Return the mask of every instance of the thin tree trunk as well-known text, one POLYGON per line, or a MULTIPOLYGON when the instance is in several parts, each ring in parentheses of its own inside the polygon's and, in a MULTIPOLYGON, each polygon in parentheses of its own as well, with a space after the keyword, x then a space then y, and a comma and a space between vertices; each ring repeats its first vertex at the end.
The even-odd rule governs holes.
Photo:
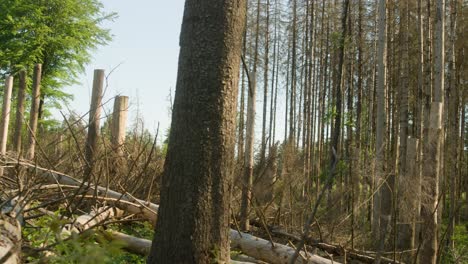
POLYGON ((23 123, 25 107, 25 96, 27 85, 27 78, 25 70, 19 72, 19 87, 17 97, 17 105, 15 125, 15 130, 13 138, 13 147, 18 155, 21 156, 22 154, 22 137, 23 123))
POLYGON ((457 22, 457 0, 451 0, 450 3, 450 40, 448 56, 448 87, 447 91, 448 97, 448 111, 447 140, 447 146, 446 150, 447 158, 444 160, 446 164, 445 167, 447 171, 447 177, 449 181, 450 191, 449 216, 448 219, 449 221, 447 229, 447 241, 446 246, 453 249, 455 245, 452 239, 454 234, 454 230, 458 204, 456 200, 457 180, 459 163, 458 162, 458 151, 454 151, 457 149, 459 136, 459 97, 460 99, 456 77, 456 57, 455 46, 457 22))
POLYGON ((42 64, 36 64, 34 68, 33 77, 32 98, 30 114, 28 139, 27 159, 32 160, 35 156, 36 135, 38 120, 39 111, 40 95, 40 90, 42 71, 42 64))
MULTIPOLYGON (((399 188, 398 192, 406 193, 406 188, 413 188, 413 186, 407 184, 409 177, 413 177, 413 175, 409 175, 406 169, 407 163, 407 152, 408 118, 409 75, 409 39, 408 35, 409 27, 409 15, 408 0, 400 0, 401 19, 400 28, 401 35, 400 42, 402 52, 400 64, 401 71, 400 86, 400 104, 399 108, 400 114, 399 127, 399 147, 398 162, 397 166, 398 170, 399 188)), ((410 243, 412 235, 411 225, 410 221, 402 221, 399 227, 398 242, 398 249, 410 249, 411 245, 410 243)), ((403 214, 410 214, 414 211, 399 211, 401 219, 410 219, 403 214)), ((401 203, 406 204, 406 199, 400 199, 401 203)))
MULTIPOLYGON (((385 133, 387 125, 386 122, 386 104, 385 100, 386 88, 386 75, 385 71, 386 67, 386 0, 379 0, 379 17, 378 26, 379 30, 378 37, 377 66, 378 75, 376 93, 377 110, 376 121, 376 140, 375 151, 376 155, 375 164, 375 187, 379 188, 385 180, 385 154, 386 150, 385 133)), ((383 194, 381 190, 378 190, 374 198, 373 211, 372 236, 376 248, 378 248, 380 244, 380 233, 379 231, 385 227, 381 226, 381 218, 384 217, 381 213, 381 200, 384 200, 383 194)))
POLYGON ((255 46, 253 68, 251 73, 247 72, 249 77, 248 94, 247 119, 246 135, 245 158, 244 165, 241 200, 240 217, 240 228, 244 231, 249 231, 249 215, 252 192, 253 180, 254 158, 255 111, 256 96, 257 74, 258 52, 260 13, 260 0, 257 1, 257 13, 255 35, 255 46))
POLYGON ((440 209, 439 206, 439 185, 441 165, 442 121, 444 110, 444 64, 445 60, 444 55, 444 35, 445 0, 438 0, 436 8, 436 21, 434 57, 435 64, 434 67, 434 88, 430 114, 430 126, 424 154, 423 193, 427 201, 422 208, 422 218, 424 222, 423 237, 421 252, 420 263, 435 264, 437 260, 438 246, 438 225, 440 209))
MULTIPOLYGON (((263 82, 264 86, 263 103, 262 128, 261 149, 260 156, 261 160, 260 164, 264 164, 265 160, 267 139, 266 136, 267 113, 268 99, 268 85, 269 63, 269 58, 270 54, 269 49, 269 43, 270 41, 269 36, 270 6, 270 2, 271 1, 267 0, 265 13, 266 11, 265 34, 265 39, 264 62, 264 77, 263 82)), ((271 111, 270 114, 271 116, 271 111)))

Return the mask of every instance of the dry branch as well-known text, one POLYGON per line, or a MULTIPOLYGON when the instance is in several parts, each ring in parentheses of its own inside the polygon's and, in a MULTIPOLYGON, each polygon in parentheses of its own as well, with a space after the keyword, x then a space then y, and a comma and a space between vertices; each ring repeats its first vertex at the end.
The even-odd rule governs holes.
MULTIPOLYGON (((284 245, 274 243, 275 247, 273 249, 271 242, 245 233, 241 233, 231 229, 230 231, 231 239, 231 246, 240 248, 245 254, 254 258, 274 264, 281 264, 286 263, 293 256, 295 249, 284 245)), ((137 213, 140 213, 148 219, 154 222, 159 206, 153 203, 146 202, 142 200, 135 198, 129 194, 123 194, 103 187, 85 183, 90 189, 89 193, 94 193, 96 190, 100 196, 109 197, 114 201, 126 201, 140 206, 137 213)), ((35 170, 39 172, 51 182, 79 186, 84 183, 72 177, 59 172, 46 169, 21 161, 16 161, 12 164, 18 164, 35 170)), ((306 254, 301 252, 302 259, 298 259, 297 263, 318 264, 324 264, 337 263, 322 257, 314 255, 308 255, 306 260, 306 254)), ((131 239, 122 235, 116 235, 122 239, 126 239, 131 243, 137 243, 131 239)), ((135 206, 126 206, 130 213, 135 213, 135 206)), ((134 240, 141 244, 145 240, 134 240)), ((151 245, 149 240, 148 248, 151 245)), ((89 220, 89 216, 85 219, 89 220)))
POLYGON ((7 165, 19 165, 40 172, 39 175, 45 177, 49 182, 54 183, 58 183, 67 185, 80 186, 85 186, 89 188, 88 193, 91 194, 95 194, 96 190, 98 196, 106 197, 115 199, 115 201, 123 201, 130 202, 136 206, 128 206, 127 205, 128 209, 122 208, 123 210, 127 210, 132 213, 140 213, 144 216, 150 221, 154 224, 156 219, 156 214, 159 207, 158 205, 153 203, 147 202, 143 200, 138 199, 127 193, 125 194, 120 193, 101 186, 97 186, 86 182, 84 183, 81 181, 65 174, 51 170, 39 167, 39 166, 23 161, 19 161, 14 158, 8 158, 12 161, 7 162, 7 165))

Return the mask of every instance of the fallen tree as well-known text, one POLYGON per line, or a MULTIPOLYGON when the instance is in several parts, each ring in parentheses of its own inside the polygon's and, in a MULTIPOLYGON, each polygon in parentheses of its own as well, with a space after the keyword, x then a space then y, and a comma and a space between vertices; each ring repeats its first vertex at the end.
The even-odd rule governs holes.
POLYGON ((13 264, 21 263, 21 226, 18 220, 21 216, 21 207, 20 200, 17 196, 13 198, 9 198, 4 201, 0 201, 1 206, 0 219, 0 263, 13 264))
MULTIPOLYGON (((43 168, 27 162, 19 160, 15 160, 9 165, 19 165, 38 172, 50 182, 69 185, 82 186, 89 188, 88 193, 106 198, 108 197, 115 199, 114 201, 122 200, 139 205, 138 212, 154 224, 159 206, 156 204, 138 199, 127 193, 123 194, 104 187, 81 181, 62 173, 43 168)), ((231 242, 231 246, 239 248, 247 255, 256 259, 268 262, 274 264, 281 264, 288 263, 289 259, 293 256, 295 250, 290 247, 276 243, 272 243, 266 240, 244 233, 232 229, 230 230, 231 242)), ((296 263, 313 264, 325 264, 338 263, 333 261, 316 255, 308 254, 305 252, 301 252, 301 256, 296 263)), ((114 237, 122 240, 126 239, 130 248, 140 247, 143 251, 147 247, 151 247, 151 241, 136 238, 132 238, 123 234, 118 235, 116 233, 114 237), (146 245, 142 247, 142 243, 146 245)), ((98 216, 94 215, 82 216, 88 222, 98 216)), ((132 208, 134 214, 135 206, 128 206, 124 210, 132 208)))
POLYGON ((12 217, 8 215, 1 213, 0 216, 0 263, 13 264, 21 263, 20 259, 21 241, 21 227, 19 221, 12 217))
MULTIPOLYGON (((276 243, 272 243, 263 239, 244 233, 231 230, 230 234, 231 244, 231 248, 239 248, 244 254, 253 258, 273 264, 287 264, 294 253, 294 249, 290 247, 276 243)), ((108 233, 110 238, 124 242, 126 249, 133 253, 143 255, 147 255, 151 247, 151 242, 150 240, 138 238, 115 231, 109 231, 108 233)), ((316 255, 312 255, 301 252, 302 258, 299 258, 296 263, 301 264, 339 264, 339 263, 316 255)))
MULTIPOLYGON (((370 264, 375 262, 376 258, 366 253, 351 249, 347 249, 342 246, 321 242, 321 241, 310 238, 306 240, 308 246, 314 247, 334 255, 337 256, 346 256, 347 258, 357 260, 361 262, 370 264)), ((277 228, 273 227, 268 227, 268 231, 277 236, 284 237, 294 242, 297 242, 301 240, 300 236, 289 233, 277 228)), ((389 258, 381 257, 380 259, 381 263, 387 264, 394 263, 399 264, 403 264, 403 263, 389 258)))
POLYGON ((126 207, 122 209, 134 214, 142 214, 147 219, 154 224, 156 220, 157 211, 159 207, 157 204, 138 199, 127 193, 124 194, 105 187, 81 181, 63 173, 43 168, 25 161, 9 158, 5 165, 12 166, 19 165, 40 173, 39 175, 45 178, 49 182, 55 184, 60 184, 76 186, 81 186, 88 189, 86 193, 102 197, 113 198, 114 202, 121 201, 126 201, 132 204, 124 203, 120 203, 120 205, 126 207))
MULTIPOLYGON (((295 253, 295 249, 284 245, 272 242, 253 236, 249 234, 236 231, 231 229, 230 233, 231 247, 239 248, 244 253, 247 255, 266 262, 274 264, 288 264, 295 253)), ((299 258, 297 259, 295 263, 302 264, 330 264, 332 263, 339 264, 338 262, 315 255, 306 253, 302 251, 299 258)))

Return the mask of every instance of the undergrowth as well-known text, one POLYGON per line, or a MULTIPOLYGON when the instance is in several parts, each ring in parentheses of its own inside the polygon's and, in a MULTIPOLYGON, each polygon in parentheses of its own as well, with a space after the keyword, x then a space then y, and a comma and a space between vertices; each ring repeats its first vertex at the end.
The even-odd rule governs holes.
MULTIPOLYGON (((105 230, 100 227, 95 230, 88 230, 80 234, 75 233, 65 238, 62 232, 62 228, 67 221, 60 218, 58 214, 51 216, 43 216, 30 221, 23 229, 22 232, 24 243, 30 250, 23 256, 26 263, 36 263, 71 264, 77 263, 90 264, 113 263, 121 264, 140 263, 145 263, 145 257, 126 252, 123 248, 125 245, 119 241, 106 239, 105 230)), ((109 229, 120 231, 130 235, 142 238, 152 239, 153 231, 151 225, 147 223, 133 222, 133 223, 122 225, 110 225, 109 229)))

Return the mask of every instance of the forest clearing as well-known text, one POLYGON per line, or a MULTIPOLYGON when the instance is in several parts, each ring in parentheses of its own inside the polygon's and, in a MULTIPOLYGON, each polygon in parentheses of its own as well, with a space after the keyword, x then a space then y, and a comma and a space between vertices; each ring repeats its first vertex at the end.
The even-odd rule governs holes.
MULTIPOLYGON (((94 70, 88 112, 81 114, 67 108, 74 97, 63 88, 76 84, 97 48, 111 43, 114 37, 108 27, 119 15, 106 10, 101 0, 0 0, 0 209, 0 263, 176 263, 185 264, 238 263, 307 264, 416 263, 423 264, 468 263, 468 124, 467 80, 468 0, 322 0, 185 0, 179 42, 180 47, 174 98, 169 94, 170 127, 151 133, 140 114, 130 119, 132 105, 138 107, 138 98, 122 94, 106 98, 118 68, 94 70)), ((165 107, 155 103, 150 115, 165 107)))

